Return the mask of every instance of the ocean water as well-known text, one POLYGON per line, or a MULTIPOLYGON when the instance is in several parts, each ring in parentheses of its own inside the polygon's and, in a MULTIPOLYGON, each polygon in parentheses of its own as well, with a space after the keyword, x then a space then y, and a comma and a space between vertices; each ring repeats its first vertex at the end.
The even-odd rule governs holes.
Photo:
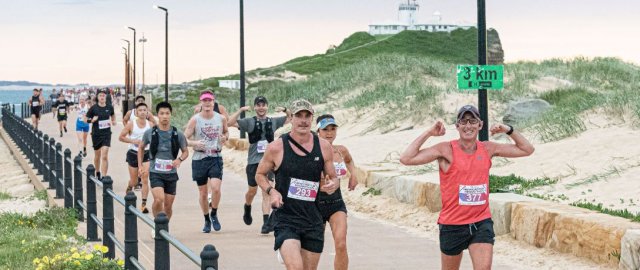
MULTIPOLYGON (((0 90, 0 104, 15 104, 15 110, 18 115, 22 114, 21 113, 21 104, 27 102, 29 98, 33 95, 33 90, 0 90)), ((48 95, 52 93, 49 91, 44 91, 45 95, 45 100, 48 100, 48 95)))

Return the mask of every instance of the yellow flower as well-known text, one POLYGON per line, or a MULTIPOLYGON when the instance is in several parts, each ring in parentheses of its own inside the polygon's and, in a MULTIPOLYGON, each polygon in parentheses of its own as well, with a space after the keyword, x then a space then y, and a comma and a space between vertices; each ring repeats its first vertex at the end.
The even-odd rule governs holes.
POLYGON ((101 250, 99 249, 103 246, 99 244, 94 244, 93 247, 94 250, 101 250))
POLYGON ((24 238, 21 242, 21 244, 25 244, 25 241, 24 238))
POLYGON ((82 264, 78 261, 74 261, 74 264, 78 266, 79 266, 82 264))
POLYGON ((40 260, 37 258, 36 257, 33 261, 33 264, 36 265, 40 263, 40 260))
POLYGON ((67 240, 67 235, 65 234, 62 235, 63 240, 67 240))
POLYGON ((93 254, 88 254, 84 256, 85 260, 91 260, 93 258, 93 254))
POLYGON ((107 258, 103 258, 102 261, 103 262, 105 263, 109 261, 108 260, 107 258))
POLYGON ((70 250, 70 252, 74 252, 74 253, 78 251, 79 250, 75 247, 72 247, 70 250))
POLYGON ((118 261, 117 259, 117 265, 119 266, 123 266, 124 265, 124 261, 119 259, 118 261))
POLYGON ((46 264, 50 263, 49 262, 49 260, 48 256, 45 256, 42 258, 42 262, 46 264))
POLYGON ((75 259, 76 259, 80 258, 80 254, 76 252, 77 253, 73 253, 73 255, 71 257, 75 259))
POLYGON ((100 249, 101 252, 104 253, 108 253, 109 249, 109 248, 105 246, 101 246, 100 249))

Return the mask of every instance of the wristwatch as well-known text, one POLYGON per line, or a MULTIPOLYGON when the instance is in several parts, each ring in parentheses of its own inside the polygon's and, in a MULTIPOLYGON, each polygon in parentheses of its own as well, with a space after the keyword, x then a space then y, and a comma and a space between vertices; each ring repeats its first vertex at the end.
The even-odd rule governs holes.
POLYGON ((267 188, 266 191, 267 194, 270 195, 270 191, 274 188, 270 186, 270 187, 267 188))
POLYGON ((180 157, 178 157, 178 161, 179 159, 182 163, 183 162, 185 161, 180 157))
POLYGON ((509 131, 506 132, 507 135, 511 135, 512 134, 514 130, 513 126, 507 124, 508 127, 510 128, 509 131))

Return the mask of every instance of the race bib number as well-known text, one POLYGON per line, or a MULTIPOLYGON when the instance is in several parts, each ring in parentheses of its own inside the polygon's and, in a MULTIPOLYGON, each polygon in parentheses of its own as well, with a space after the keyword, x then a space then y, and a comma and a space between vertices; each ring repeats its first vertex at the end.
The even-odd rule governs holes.
POLYGON ((65 108, 62 108, 58 109, 58 114, 60 115, 64 115, 66 114, 66 110, 65 108))
POLYGON ((346 176, 347 172, 346 164, 343 162, 334 162, 334 165, 336 172, 337 177, 342 177, 346 176))
POLYGON ((34 107, 39 106, 39 102, 35 101, 33 102, 32 103, 32 107, 34 107))
POLYGON ((257 146, 257 152, 260 153, 264 153, 266 150, 268 145, 268 141, 266 140, 260 140, 262 141, 258 141, 257 146))
POLYGON ((314 182, 295 178, 291 178, 290 184, 287 197, 294 199, 305 201, 315 201, 316 199, 319 187, 320 182, 314 182))
POLYGON ((111 125, 110 120, 102 120, 98 122, 99 126, 99 129, 103 129, 110 128, 111 125))
POLYGON ((172 170, 173 168, 172 162, 171 160, 155 159, 155 165, 154 167, 156 171, 163 172, 168 172, 172 170))
POLYGON ((481 185, 459 185, 459 205, 482 205, 486 204, 488 196, 487 185, 483 184, 481 185))

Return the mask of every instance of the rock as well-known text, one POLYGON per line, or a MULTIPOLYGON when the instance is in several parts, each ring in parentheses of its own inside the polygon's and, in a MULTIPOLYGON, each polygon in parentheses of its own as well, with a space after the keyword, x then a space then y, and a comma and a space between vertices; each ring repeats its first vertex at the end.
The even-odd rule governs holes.
POLYGON ((627 229, 640 227, 640 225, 633 223, 628 220, 576 207, 548 202, 517 202, 512 204, 511 235, 514 239, 523 241, 538 247, 550 248, 558 251, 575 255, 579 257, 588 258, 597 263, 607 264, 611 266, 618 265, 618 259, 615 254, 620 254, 622 237, 627 229))
POLYGON ((511 221, 512 217, 511 213, 512 209, 512 204, 516 202, 531 201, 542 201, 542 200, 521 195, 510 193, 491 193, 489 197, 490 211, 491 209, 492 219, 494 223, 494 232, 497 236, 499 235, 508 234, 510 231, 511 221))
POLYGON ((625 233, 622 239, 621 248, 621 257, 619 265, 619 269, 628 270, 635 270, 640 269, 640 229, 628 229, 625 233))
POLYGON ((502 121, 507 124, 517 126, 522 123, 528 119, 539 115, 545 111, 551 108, 550 104, 544 100, 540 99, 529 99, 525 100, 519 101, 509 103, 502 121))

